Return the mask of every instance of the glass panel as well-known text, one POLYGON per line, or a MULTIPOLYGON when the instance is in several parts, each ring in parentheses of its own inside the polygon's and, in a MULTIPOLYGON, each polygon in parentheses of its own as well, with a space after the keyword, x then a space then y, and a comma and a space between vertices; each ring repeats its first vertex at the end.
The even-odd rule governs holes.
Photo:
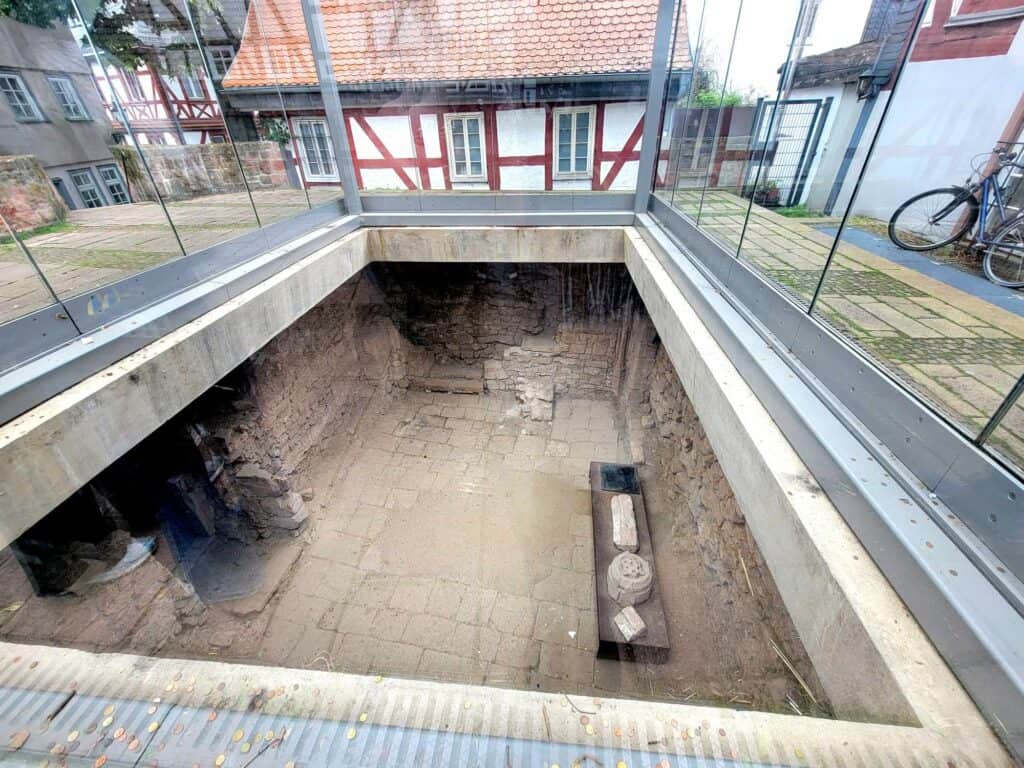
POLYGON ((295 92, 291 86, 298 82, 317 83, 316 72, 310 65, 312 58, 303 31, 301 39, 288 31, 289 26, 273 0, 256 0, 251 3, 241 30, 236 23, 238 43, 217 44, 209 35, 205 41, 206 56, 221 103, 230 121, 252 119, 261 141, 274 144, 283 161, 288 183, 271 190, 252 190, 262 220, 268 222, 303 210, 303 206, 337 205, 343 193, 337 174, 337 165, 329 129, 324 121, 316 123, 321 172, 320 179, 311 179, 305 174, 297 117, 308 114, 309 95, 295 92), (283 34, 290 34, 287 44, 269 44, 280 39, 283 34))
MULTIPOLYGON (((351 30, 368 30, 363 8, 342 2, 323 6, 326 42, 346 119, 349 142, 359 186, 363 191, 382 194, 477 190, 579 192, 634 190, 658 3, 644 2, 626 16, 615 3, 601 3, 582 14, 577 5, 483 5, 470 15, 451 5, 412 4, 382 5, 372 23, 387 26, 389 34, 360 33, 358 45, 352 45, 351 30), (571 115, 564 121, 553 110, 577 105, 594 107, 594 114, 583 119, 581 130, 598 132, 599 172, 579 178, 555 179, 557 169, 572 172, 576 162, 571 115), (476 178, 454 180, 458 136, 479 135, 480 165, 466 156, 467 169, 476 178), (445 117, 457 111, 482 112, 453 121, 445 117), (559 144, 569 145, 562 155, 559 144)), ((270 48, 305 47, 308 40, 302 25, 273 25, 270 48)), ((315 79, 311 59, 287 85, 297 100, 315 79)), ((249 59, 245 49, 255 38, 245 35, 237 59, 249 59)), ((319 99, 307 103, 308 112, 320 112, 319 99)))
MULTIPOLYGON (((14 224, 26 247, 63 300, 184 254, 159 202, 148 202, 143 190, 153 188, 146 168, 136 161, 140 152, 129 134, 114 142, 111 115, 101 98, 109 99, 110 89, 78 18, 67 19, 65 3, 41 4, 37 14, 17 27, 22 44, 8 62, 17 62, 18 68, 5 82, 16 80, 47 120, 30 124, 11 123, 2 130, 3 162, 15 164, 13 180, 27 196, 14 224), (116 184, 108 183, 111 168, 119 174, 116 184), (60 71, 54 71, 54 61, 60 61, 60 71), (88 119, 78 119, 79 109, 88 119)), ((105 32, 107 40, 124 40, 120 33, 105 32)))
MULTIPOLYGON (((1008 411, 985 443, 985 447, 997 455, 1009 464, 1014 465, 1019 469, 1024 467, 1024 399, 1018 399, 1014 405, 1008 411)), ((1005 388, 1007 382, 1005 377, 1000 377, 999 386, 1005 388)))
POLYGON ((670 193, 660 193, 675 207, 696 220, 700 211, 704 188, 710 175, 713 152, 721 118, 725 83, 732 57, 741 3, 737 0, 684 0, 687 18, 687 34, 676 39, 673 55, 673 71, 687 74, 670 94, 666 106, 667 142, 670 150, 664 186, 670 193))
POLYGON ((783 73, 779 101, 765 102, 757 120, 757 132, 741 193, 752 202, 740 256, 803 306, 808 306, 820 279, 840 221, 846 211, 851 186, 858 175, 877 126, 880 86, 862 93, 864 72, 874 72, 873 79, 884 82, 899 63, 899 57, 889 58, 887 51, 900 51, 913 29, 893 12, 880 24, 873 6, 838 0, 824 0, 808 5, 797 31, 792 60, 783 73))
MULTIPOLYGON (((747 217, 749 191, 758 161, 764 151, 761 138, 771 124, 772 105, 779 92, 779 72, 785 68, 801 4, 798 0, 782 0, 772 3, 744 4, 736 28, 731 54, 722 70, 721 89, 698 94, 698 101, 712 110, 716 125, 715 136, 698 211, 698 225, 717 239, 731 252, 738 249, 747 217)), ((705 68, 710 68, 714 60, 708 51, 709 39, 705 44, 705 68)))
MULTIPOLYGON (((31 233, 39 229, 33 225, 41 220, 44 201, 40 200, 31 206, 25 206, 17 199, 2 197, 0 201, 0 324, 10 321, 55 303, 55 298, 25 253, 17 238, 22 234, 31 233)), ((52 209, 58 209, 61 203, 55 192, 45 203, 52 209)), ((9 166, 20 158, 0 158, 0 167, 9 166)), ((9 173, 12 168, 4 167, 9 173)))
MULTIPOLYGON (((983 57, 974 63, 992 75, 960 79, 945 76, 937 63, 959 63, 956 27, 946 28, 949 4, 936 3, 934 22, 919 34, 893 90, 895 70, 843 86, 833 97, 834 122, 827 123, 821 141, 825 151, 805 182, 807 211, 799 210, 803 227, 827 234, 836 232, 838 214, 846 217, 813 311, 971 438, 979 433, 1024 371, 1024 305, 1019 291, 986 278, 1012 281, 1023 251, 1002 246, 1013 239, 1017 226, 1005 223, 1020 211, 1022 169, 1018 167, 1023 127, 1014 110, 1019 94, 1008 101, 998 64, 983 57), (976 196, 957 198, 949 190, 970 176, 976 196), (996 257, 985 272, 985 255, 990 249, 996 257), (865 164, 871 138, 876 142, 865 164), (925 212, 938 216, 926 224, 925 212)), ((992 443, 1020 467, 1024 462, 1016 436, 1020 416, 1017 410, 992 443)), ((997 31, 982 24, 972 46, 1000 45, 997 31)), ((817 269, 829 247, 822 243, 809 259, 817 269)), ((814 290, 813 283, 803 286, 802 296, 814 290)), ((889 30, 890 37, 900 33, 897 25, 889 30)))

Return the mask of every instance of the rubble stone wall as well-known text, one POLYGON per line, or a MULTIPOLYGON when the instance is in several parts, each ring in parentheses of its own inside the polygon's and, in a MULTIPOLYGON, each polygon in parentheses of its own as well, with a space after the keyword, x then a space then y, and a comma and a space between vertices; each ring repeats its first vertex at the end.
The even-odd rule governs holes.
MULTIPOLYGON (((15 231, 20 232, 63 221, 69 211, 35 156, 30 155, 0 156, 0 206, 4 217, 15 231)), ((0 225, 0 238, 7 237, 7 232, 0 225)))
MULTIPOLYGON (((281 148, 274 142, 260 141, 256 142, 215 143, 177 146, 143 145, 142 152, 157 189, 165 201, 183 200, 212 194, 242 191, 247 183, 249 188, 256 190, 288 188, 289 181, 281 148), (244 173, 244 181, 235 157, 236 151, 244 173)), ((114 148, 119 158, 126 155, 130 171, 128 179, 133 201, 156 200, 153 186, 138 159, 137 150, 131 147, 119 146, 114 148)))

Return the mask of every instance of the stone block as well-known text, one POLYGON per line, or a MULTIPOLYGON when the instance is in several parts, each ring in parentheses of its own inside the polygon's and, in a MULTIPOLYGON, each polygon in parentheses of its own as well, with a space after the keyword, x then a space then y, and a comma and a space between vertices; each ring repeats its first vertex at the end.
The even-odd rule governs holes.
POLYGON ((627 606, 615 616, 613 620, 615 625, 627 643, 645 635, 647 627, 643 620, 632 605, 627 606))
POLYGON ((651 566, 643 557, 629 552, 623 552, 616 556, 608 567, 606 578, 609 595, 620 605, 634 605, 644 602, 650 597, 653 586, 653 572, 651 566))
POLYGON ((632 497, 626 494, 618 494, 612 498, 611 503, 613 544, 620 550, 624 551, 635 552, 639 546, 637 528, 632 497))

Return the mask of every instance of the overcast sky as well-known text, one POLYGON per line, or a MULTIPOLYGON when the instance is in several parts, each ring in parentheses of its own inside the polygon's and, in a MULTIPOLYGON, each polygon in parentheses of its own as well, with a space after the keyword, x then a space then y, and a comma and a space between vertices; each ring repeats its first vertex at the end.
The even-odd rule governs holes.
MULTIPOLYGON (((735 23, 740 0, 685 0, 691 49, 696 50, 702 10, 706 7, 703 31, 706 47, 720 76, 724 76, 733 35, 736 32, 736 42, 729 74, 728 89, 757 96, 774 96, 778 83, 778 69, 786 58, 800 4, 798 0, 744 0, 738 28, 735 23)), ((859 42, 871 0, 823 0, 805 54, 810 55, 859 42)))

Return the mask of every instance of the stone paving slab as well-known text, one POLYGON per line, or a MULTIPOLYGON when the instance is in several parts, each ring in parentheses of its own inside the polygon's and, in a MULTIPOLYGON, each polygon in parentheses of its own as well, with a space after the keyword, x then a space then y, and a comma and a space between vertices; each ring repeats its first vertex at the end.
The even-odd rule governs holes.
MULTIPOLYGON (((25 238, 24 242, 61 298, 68 298, 182 256, 181 249, 160 204, 148 202, 70 211, 65 228, 25 238)), ((245 192, 214 195, 167 204, 168 213, 187 252, 197 251, 234 238, 257 227, 249 196, 245 192)), ((0 323, 17 318, 53 302, 39 277, 14 243, 0 244, 0 323)), ((302 213, 310 207, 340 197, 340 189, 327 187, 308 190, 283 189, 252 192, 252 197, 262 224, 267 225, 302 213)))

